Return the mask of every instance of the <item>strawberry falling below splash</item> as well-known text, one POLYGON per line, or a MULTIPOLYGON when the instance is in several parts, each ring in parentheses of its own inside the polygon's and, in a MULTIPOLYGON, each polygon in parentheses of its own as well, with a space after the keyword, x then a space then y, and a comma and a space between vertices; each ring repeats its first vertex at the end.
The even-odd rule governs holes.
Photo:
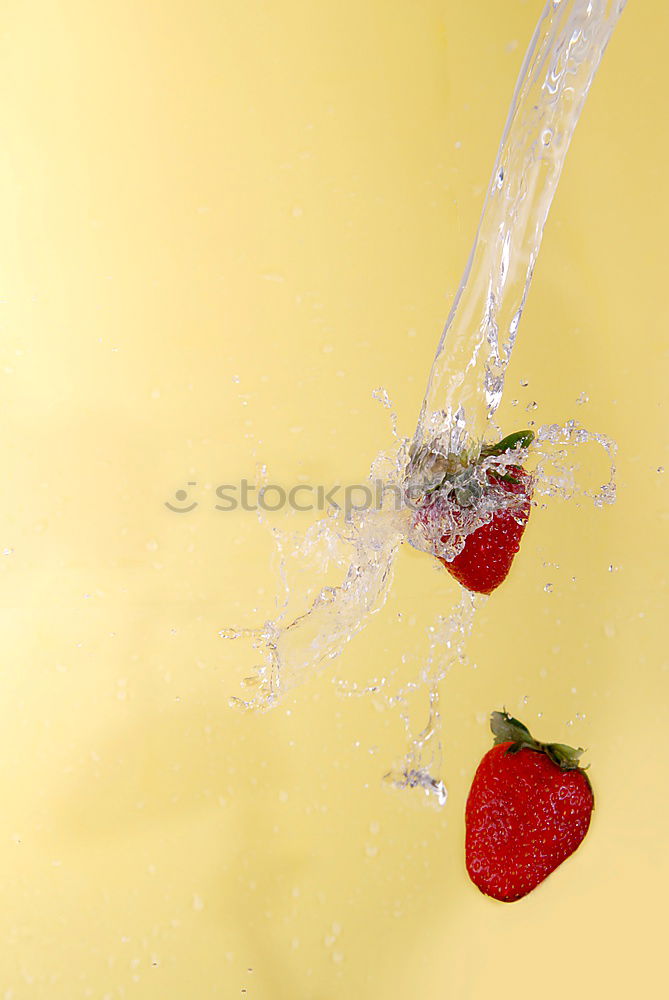
POLYGON ((503 902, 515 902, 530 893, 577 849, 588 832, 595 797, 590 782, 579 762, 582 752, 562 744, 543 744, 535 740, 525 726, 505 713, 493 712, 490 721, 496 744, 486 753, 478 767, 472 783, 465 810, 465 862, 471 879, 481 892, 503 902))
MULTIPOLYGON (((625 3, 605 0, 548 0, 521 69, 472 251, 434 360, 414 440, 396 438, 395 447, 379 455, 370 468, 370 482, 382 480, 402 491, 413 487, 425 471, 416 455, 458 455, 480 451, 481 441, 495 437, 494 420, 542 238, 543 229, 575 126, 603 53, 625 3)), ((444 559, 453 575, 473 581, 462 557, 469 538, 494 523, 509 536, 509 551, 516 545, 527 517, 524 497, 489 480, 507 465, 523 469, 528 450, 521 447, 499 456, 486 455, 475 476, 486 469, 483 502, 450 521, 452 530, 417 530, 412 509, 397 510, 385 503, 375 509, 352 512, 348 520, 333 512, 301 534, 271 528, 276 542, 284 597, 272 618, 259 627, 221 630, 222 638, 248 640, 259 661, 233 704, 249 711, 274 707, 284 694, 332 662, 385 603, 392 581, 395 555, 404 540, 444 559), (323 585, 335 569, 340 579, 335 585, 323 585), (515 505, 516 530, 507 519, 515 505), (435 538, 447 551, 434 552, 435 538)), ((369 695, 400 711, 410 737, 408 753, 386 777, 398 787, 421 787, 439 804, 446 800, 440 775, 441 759, 438 683, 454 665, 466 662, 466 646, 477 606, 485 598, 464 592, 460 604, 429 626, 429 655, 417 662, 414 680, 399 684, 397 666, 383 664, 382 672, 365 683, 334 681, 345 696, 369 695), (410 736, 408 700, 422 688, 430 692, 428 722, 417 735, 410 736)), ((533 504, 540 506, 550 496, 579 500, 588 496, 597 507, 615 500, 614 443, 570 421, 537 428, 532 448, 533 504), (588 491, 578 484, 573 449, 594 443, 605 448, 609 461, 609 481, 588 491)), ((493 584, 499 585, 508 567, 498 566, 493 584)), ((375 394, 390 409, 389 397, 381 390, 375 394)), ((523 482, 523 492, 529 504, 529 485, 523 482)))

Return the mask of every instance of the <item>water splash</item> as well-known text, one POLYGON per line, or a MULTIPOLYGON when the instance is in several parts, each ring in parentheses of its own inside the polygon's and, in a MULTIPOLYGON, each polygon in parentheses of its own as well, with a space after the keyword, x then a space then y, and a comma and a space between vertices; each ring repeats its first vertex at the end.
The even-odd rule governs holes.
MULTIPOLYGON (((305 533, 290 533, 272 529, 278 556, 278 573, 284 588, 284 598, 275 617, 257 629, 222 629, 219 634, 224 639, 246 639, 258 653, 260 661, 243 685, 251 695, 231 698, 232 705, 246 710, 271 708, 281 696, 299 684, 304 676, 338 656, 349 642, 365 625, 370 615, 383 607, 391 584, 395 554, 406 536, 410 511, 394 503, 396 494, 388 488, 373 509, 352 510, 345 519, 338 509, 330 509, 326 518, 317 522, 305 533), (344 576, 336 586, 319 586, 314 594, 313 581, 324 580, 334 569, 344 576), (301 614, 294 615, 288 599, 297 594, 306 606, 301 614)), ((401 486, 401 473, 406 463, 406 442, 397 451, 378 455, 370 471, 370 483, 401 486)))
MULTIPOLYGON (((443 457, 479 449, 482 440, 501 436, 494 421, 550 207, 572 136, 602 55, 625 4, 618 0, 549 0, 539 20, 518 80, 471 254, 437 350, 413 441, 398 437, 396 417, 386 391, 376 389, 374 395, 391 413, 396 447, 375 459, 369 474, 405 492, 431 475, 443 457)), ((391 585, 395 555, 404 539, 429 552, 434 541, 415 532, 411 508, 384 502, 372 510, 354 511, 346 519, 335 510, 301 536, 274 530, 285 597, 273 619, 256 629, 222 629, 222 638, 248 640, 260 660, 246 681, 244 695, 231 700, 246 710, 271 708, 284 693, 335 658, 385 603, 391 585), (298 595, 302 602, 300 613, 291 612, 289 598, 298 595), (334 587, 321 584, 333 570, 341 575, 334 587)), ((484 599, 464 593, 459 606, 432 626, 429 655, 412 680, 393 691, 393 669, 363 685, 338 683, 343 695, 371 695, 400 710, 409 738, 408 753, 385 777, 396 787, 422 788, 443 805, 447 793, 441 777, 438 685, 454 664, 466 661, 466 644, 477 608, 484 599), (425 686, 429 692, 428 722, 417 735, 411 736, 408 696, 425 686)), ((615 444, 569 420, 564 426, 547 425, 538 429, 532 451, 534 496, 588 496, 598 506, 615 500, 615 444), (609 459, 609 481, 590 491, 578 485, 571 449, 591 442, 604 447, 609 459)), ((474 508, 466 524, 460 523, 451 558, 467 536, 510 499, 501 493, 485 505, 474 508)), ((526 450, 489 460, 497 467, 527 460, 526 450)), ((486 477, 485 463, 470 474, 486 477)))
POLYGON ((536 438, 539 461, 536 477, 537 485, 536 492, 544 496, 559 496, 564 499, 590 498, 596 507, 614 503, 616 498, 616 462, 617 445, 613 440, 600 433, 588 431, 572 418, 563 425, 554 424, 541 426, 537 431, 536 438), (571 449, 578 448, 592 443, 603 448, 608 458, 608 479, 596 488, 585 488, 576 478, 580 467, 572 458, 571 449))
POLYGON ((427 725, 415 736, 411 736, 411 729, 407 714, 403 713, 403 720, 410 747, 403 759, 390 771, 384 776, 384 780, 396 789, 421 788, 429 799, 437 805, 442 806, 446 804, 448 794, 444 781, 440 777, 442 762, 442 750, 440 736, 439 690, 436 683, 429 690, 429 715, 427 725))

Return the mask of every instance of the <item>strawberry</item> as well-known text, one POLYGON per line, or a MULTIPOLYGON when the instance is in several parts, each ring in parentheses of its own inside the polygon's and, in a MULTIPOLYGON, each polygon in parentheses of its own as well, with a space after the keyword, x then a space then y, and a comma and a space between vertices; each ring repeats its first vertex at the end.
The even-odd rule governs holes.
MULTIPOLYGON (((522 467, 510 466, 507 470, 507 476, 503 478, 488 471, 488 481, 504 493, 519 497, 518 504, 496 510, 489 521, 467 536, 464 547, 450 562, 444 558, 439 559, 452 576, 468 590, 488 595, 506 579, 516 554, 530 514, 530 501, 532 493, 532 480, 522 467)), ((442 536, 442 541, 447 541, 447 536, 442 536)))
POLYGON ((458 455, 449 455, 438 464, 431 454, 432 469, 437 469, 441 479, 436 484, 431 484, 418 511, 414 525, 430 542, 432 552, 460 584, 472 592, 490 594, 506 579, 516 554, 529 517, 533 483, 532 478, 521 465, 493 462, 518 448, 527 448, 533 439, 533 431, 525 430, 507 436, 496 445, 484 446, 474 460, 458 455))
POLYGON ((543 744, 536 741, 522 723, 505 713, 493 712, 490 721, 496 744, 485 754, 475 774, 466 805, 466 867, 471 880, 485 894, 503 902, 512 902, 528 894, 575 851, 587 833, 594 804, 593 791, 584 770, 577 765, 582 752, 561 744, 543 744))

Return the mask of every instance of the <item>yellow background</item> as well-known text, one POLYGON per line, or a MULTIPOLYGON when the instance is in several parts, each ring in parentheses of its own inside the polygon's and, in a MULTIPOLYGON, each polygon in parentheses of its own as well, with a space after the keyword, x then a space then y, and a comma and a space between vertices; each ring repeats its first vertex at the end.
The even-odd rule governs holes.
MULTIPOLYGON (((619 441, 619 501, 609 510, 556 502, 533 514, 513 575, 481 613, 469 659, 443 682, 445 809, 436 811, 414 794, 389 791, 379 779, 404 746, 398 716, 336 695, 331 672, 361 680, 394 665, 456 593, 451 579, 416 551, 401 551, 391 601, 340 660, 268 715, 244 716, 228 709, 240 675, 235 649, 216 635, 225 625, 255 625, 272 612, 271 542, 252 514, 213 511, 214 486, 252 475, 259 459, 278 482, 357 480, 389 437, 388 415, 370 396, 382 384, 395 400, 403 434, 413 430, 435 344, 466 260, 517 72, 542 5, 494 0, 316 0, 9 3, 4 4, 0 40, 0 280, 2 448, 2 668, 0 674, 0 998, 306 999, 482 997, 512 991, 544 998, 658 994, 665 981, 668 806, 666 576, 667 391, 666 4, 631 2, 614 36, 581 120, 552 211, 500 413, 505 428, 575 417, 619 441), (505 704, 540 736, 587 746, 598 809, 580 852, 534 894, 510 907, 487 900, 467 881, 463 865, 463 805, 473 770, 489 743, 486 715, 505 704), (199 508, 173 515, 163 505, 190 479, 199 508)), ((605 463, 595 450, 586 459, 596 480, 605 463)))

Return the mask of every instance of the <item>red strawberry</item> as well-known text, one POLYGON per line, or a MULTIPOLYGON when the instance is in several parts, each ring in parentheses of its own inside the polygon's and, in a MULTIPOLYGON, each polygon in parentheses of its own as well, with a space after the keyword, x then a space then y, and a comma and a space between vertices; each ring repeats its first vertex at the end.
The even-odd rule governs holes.
POLYGON ((492 466, 476 478, 476 469, 486 458, 502 455, 520 446, 527 448, 533 439, 533 432, 528 430, 511 434, 494 446, 484 446, 475 462, 449 455, 443 464, 444 480, 430 490, 415 522, 432 541, 433 552, 455 579, 471 591, 490 595, 507 577, 529 517, 532 493, 532 478, 520 465, 492 466), (464 546, 458 554, 451 558, 439 554, 439 546, 434 544, 435 535, 446 548, 456 542, 459 534, 465 534, 464 546), (467 531, 467 521, 485 514, 490 519, 472 531, 467 531))
MULTIPOLYGON (((506 579, 516 554, 529 517, 532 491, 532 479, 522 467, 510 466, 507 470, 507 478, 500 478, 489 471, 488 481, 506 493, 518 495, 519 505, 498 509, 493 515, 491 520, 467 536, 463 550, 451 561, 439 559, 454 578, 468 590, 488 595, 506 579)), ((448 541, 448 536, 442 536, 442 542, 448 541)))
POLYGON ((542 744, 534 740, 525 726, 505 713, 492 712, 491 726, 496 744, 484 756, 475 774, 466 805, 466 865, 470 878, 483 893, 501 901, 512 902, 528 894, 575 851, 587 833, 594 804, 593 791, 584 770, 577 765, 582 752, 560 744, 542 744))

